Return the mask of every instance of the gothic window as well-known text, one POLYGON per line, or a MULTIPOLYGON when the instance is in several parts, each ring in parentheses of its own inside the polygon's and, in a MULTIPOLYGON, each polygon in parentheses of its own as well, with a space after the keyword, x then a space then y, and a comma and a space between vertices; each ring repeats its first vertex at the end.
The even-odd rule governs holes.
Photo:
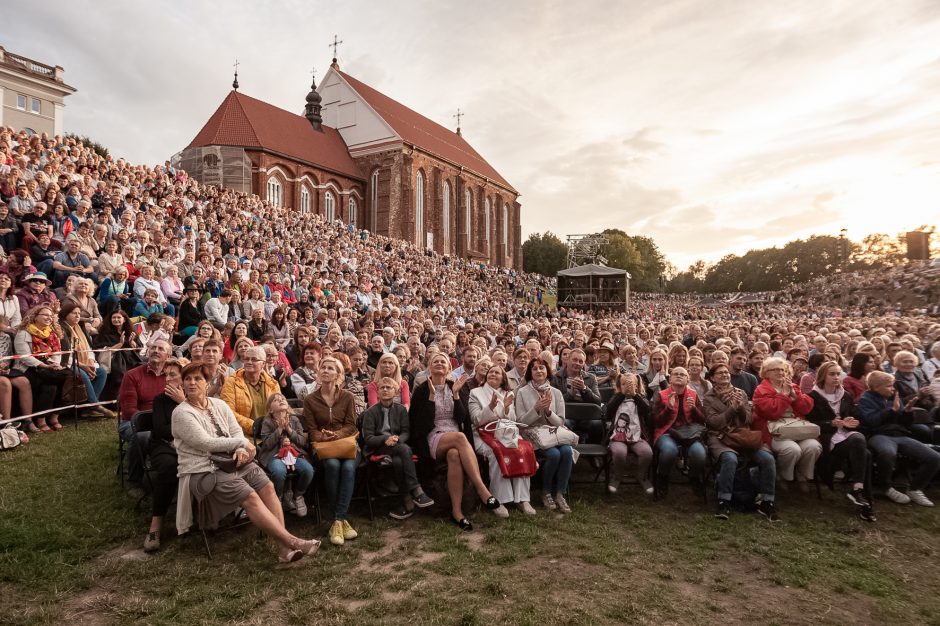
POLYGON ((415 193, 415 225, 416 231, 415 235, 416 243, 419 247, 424 247, 425 243, 424 212, 424 175, 419 171, 416 176, 415 193))
POLYGON ((304 185, 302 185, 300 193, 300 213, 305 215, 309 213, 310 209, 310 194, 308 188, 304 185))
POLYGON ((443 186, 443 197, 442 232, 442 241, 444 253, 446 254, 450 252, 450 195, 451 189, 448 181, 444 181, 443 186))
POLYGON ((466 240, 467 247, 469 248, 471 244, 471 221, 472 199, 472 195, 470 189, 465 189, 465 218, 466 240))
POLYGON ((491 202, 488 197, 485 202, 485 223, 484 240, 487 254, 489 255, 490 251, 490 241, 491 219, 491 202))
POLYGON ((504 244, 506 244, 508 251, 508 210, 507 205, 504 204, 502 214, 502 240, 504 244))
POLYGON ((357 202, 355 198, 350 197, 349 201, 348 212, 348 223, 355 226, 357 223, 357 202))
POLYGON ((333 222, 335 218, 335 197, 331 191, 326 191, 324 198, 324 216, 327 222, 333 222))
POLYGON ((377 168, 372 174, 371 178, 370 193, 371 226, 373 231, 377 231, 377 216, 379 197, 378 193, 379 175, 379 171, 377 168))
POLYGON ((267 186, 267 199, 270 204, 276 207, 282 207, 282 188, 280 182, 273 176, 268 179, 267 186))

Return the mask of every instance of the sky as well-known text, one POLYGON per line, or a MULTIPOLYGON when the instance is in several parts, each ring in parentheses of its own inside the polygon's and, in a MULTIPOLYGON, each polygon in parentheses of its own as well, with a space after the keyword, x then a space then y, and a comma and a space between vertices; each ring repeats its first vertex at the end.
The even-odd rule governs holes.
POLYGON ((341 69, 446 127, 455 128, 454 112, 461 108, 463 136, 521 193, 523 235, 550 230, 561 237, 613 227, 651 237, 677 268, 815 234, 836 234, 844 227, 853 240, 872 232, 896 233, 925 224, 940 224, 940 3, 930 0, 740 0, 492 1, 429 0, 388 3, 293 0, 242 2, 167 1, 150 3, 73 0, 8 5, 1 43, 7 50, 65 68, 65 80, 79 91, 66 100, 65 130, 92 137, 134 163, 160 163, 186 146, 231 89, 233 62, 238 58, 240 91, 300 114, 313 67, 321 77, 330 63, 333 34, 341 39, 338 56, 341 69))

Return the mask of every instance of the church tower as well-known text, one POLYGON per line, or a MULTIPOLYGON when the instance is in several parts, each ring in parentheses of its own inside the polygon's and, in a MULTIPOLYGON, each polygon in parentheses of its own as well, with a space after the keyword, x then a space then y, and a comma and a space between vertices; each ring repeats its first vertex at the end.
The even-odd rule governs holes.
POLYGON ((322 99, 316 88, 315 75, 312 80, 311 90, 306 97, 306 104, 304 112, 304 116, 310 123, 315 130, 322 132, 321 103, 322 99))

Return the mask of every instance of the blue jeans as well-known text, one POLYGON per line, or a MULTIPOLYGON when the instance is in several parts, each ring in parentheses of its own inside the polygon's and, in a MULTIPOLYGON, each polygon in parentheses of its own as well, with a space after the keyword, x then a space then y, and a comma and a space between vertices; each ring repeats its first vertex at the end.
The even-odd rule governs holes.
POLYGON ((931 481, 940 469, 940 454, 919 441, 909 437, 898 437, 883 435, 875 435, 869 439, 868 444, 875 456, 875 461, 877 468, 876 484, 883 489, 889 488, 892 484, 892 478, 895 472, 898 454, 902 455, 906 461, 915 466, 915 470, 911 476, 910 485, 910 490, 923 490, 931 481))
POLYGON ((88 397, 88 402, 94 403, 99 401, 100 396, 103 391, 107 381, 107 372, 101 366, 97 366, 95 379, 93 381, 85 370, 78 368, 78 372, 84 384, 88 397))
MULTIPOLYGON (((670 435, 664 433, 655 444, 655 448, 658 453, 657 475, 663 478, 668 477, 674 466, 679 453, 679 447, 670 435)), ((706 450, 701 442, 695 442, 687 449, 687 461, 690 473, 690 477, 694 480, 701 480, 704 472, 706 457, 706 450)))
POLYGON ((330 506, 334 511, 334 520, 346 520, 349 506, 354 490, 356 470, 359 460, 355 459, 323 459, 324 473, 324 479, 327 496, 330 506))
MULTIPOLYGON (((314 477, 314 468, 305 458, 297 458, 295 465, 295 475, 293 487, 294 497, 301 496, 305 494, 314 477)), ((279 500, 283 497, 288 471, 287 467, 281 459, 273 458, 268 463, 266 469, 274 485, 279 500)))
MULTIPOLYGON (((758 488, 763 500, 773 502, 775 498, 775 486, 776 464, 773 454, 762 449, 754 453, 753 460, 756 466, 748 471, 749 479, 754 480, 754 469, 758 474, 758 488)), ((738 465, 738 456, 735 452, 726 451, 719 456, 719 469, 717 477, 717 484, 718 500, 731 501, 735 475, 738 465)))
POLYGON ((542 457, 543 485, 543 492, 548 494, 567 493, 569 480, 571 475, 573 466, 572 453, 572 447, 567 444, 538 451, 542 457))

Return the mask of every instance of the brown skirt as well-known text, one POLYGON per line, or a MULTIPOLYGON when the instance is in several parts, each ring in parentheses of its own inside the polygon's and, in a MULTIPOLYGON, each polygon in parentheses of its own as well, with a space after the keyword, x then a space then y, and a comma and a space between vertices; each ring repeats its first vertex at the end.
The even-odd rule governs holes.
POLYGON ((214 529, 218 527, 220 521, 239 507, 251 493, 257 492, 271 482, 263 470, 255 463, 250 463, 230 473, 219 471, 193 474, 190 479, 190 491, 199 503, 198 522, 201 528, 214 529))

